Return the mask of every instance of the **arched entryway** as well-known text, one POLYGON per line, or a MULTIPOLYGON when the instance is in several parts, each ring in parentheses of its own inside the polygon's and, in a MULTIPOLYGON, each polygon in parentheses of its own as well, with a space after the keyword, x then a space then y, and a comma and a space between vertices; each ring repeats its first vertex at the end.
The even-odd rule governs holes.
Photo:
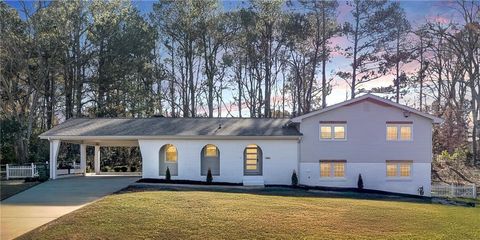
POLYGON ((220 176, 220 152, 217 146, 216 146, 212 144, 207 144, 202 148, 201 153, 201 174, 202 176, 206 176, 208 172, 208 169, 210 169, 213 176, 220 176))
POLYGON ((178 174, 178 154, 177 149, 174 145, 170 144, 167 144, 162 146, 159 152, 159 175, 162 176, 166 176, 166 172, 167 168, 169 169, 171 176, 177 176, 178 174))

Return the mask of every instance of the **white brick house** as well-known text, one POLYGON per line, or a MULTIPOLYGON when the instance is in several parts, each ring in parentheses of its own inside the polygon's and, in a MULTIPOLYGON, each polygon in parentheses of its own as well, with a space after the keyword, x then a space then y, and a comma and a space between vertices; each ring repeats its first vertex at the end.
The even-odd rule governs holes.
POLYGON ((424 188, 425 195, 429 195, 432 153, 432 124, 441 123, 442 119, 393 102, 368 94, 292 119, 192 118, 178 118, 110 119, 106 118, 90 119, 71 119, 42 134, 40 138, 50 140, 51 178, 56 178, 56 164, 59 146, 62 141, 81 145, 81 166, 85 171, 86 161, 86 145, 95 146, 95 172, 100 174, 100 146, 139 146, 142 157, 142 174, 144 178, 165 178, 165 170, 169 168, 173 179, 204 181, 207 169, 211 170, 216 182, 242 183, 246 185, 281 185, 290 184, 293 171, 297 172, 301 184, 313 186, 352 188, 357 186, 358 174, 362 175, 365 188, 384 191, 411 194, 417 194, 420 187, 424 188))

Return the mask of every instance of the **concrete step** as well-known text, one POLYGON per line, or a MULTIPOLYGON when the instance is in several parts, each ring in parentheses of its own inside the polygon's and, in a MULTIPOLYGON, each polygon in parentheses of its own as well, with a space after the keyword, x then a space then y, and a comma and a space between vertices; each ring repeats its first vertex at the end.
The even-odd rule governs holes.
POLYGON ((244 176, 243 179, 243 185, 246 186, 258 186, 263 187, 264 185, 264 180, 263 176, 244 176))

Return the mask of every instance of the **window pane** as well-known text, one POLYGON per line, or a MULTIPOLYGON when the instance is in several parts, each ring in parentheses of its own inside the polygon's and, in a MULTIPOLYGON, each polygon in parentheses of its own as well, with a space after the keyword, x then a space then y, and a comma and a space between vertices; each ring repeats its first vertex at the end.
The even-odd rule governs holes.
POLYGON ((209 145, 206 146, 205 152, 205 156, 208 157, 217 157, 217 152, 218 154, 217 147, 214 145, 209 144, 209 145))
POLYGON ((336 162, 333 164, 334 168, 334 177, 344 177, 345 175, 345 163, 341 162, 336 162))
POLYGON ((324 139, 331 139, 332 137, 332 130, 331 126, 321 126, 321 138, 324 139))
POLYGON ((320 162, 320 176, 323 177, 330 177, 330 166, 331 166, 330 162, 320 162))
POLYGON ((255 165, 247 165, 246 168, 248 170, 256 170, 257 168, 257 166, 255 165))
POLYGON ((405 177, 409 177, 411 173, 411 164, 409 163, 401 163, 400 166, 400 176, 405 177))
POLYGON ((257 152, 257 148, 247 148, 246 151, 247 154, 250 153, 256 154, 257 152))
POLYGON ((256 165, 257 164, 257 160, 256 159, 254 160, 247 160, 246 163, 248 165, 256 165))
POLYGON ((165 160, 168 162, 176 162, 177 160, 177 152, 176 147, 173 146, 173 145, 169 145, 166 147, 165 154, 165 160))
POLYGON ((397 127, 395 126, 387 126, 387 140, 397 140, 397 127))
POLYGON ((400 129, 400 134, 401 140, 411 140, 411 126, 402 126, 400 129))
POLYGON ((395 163, 387 163, 387 176, 389 177, 393 177, 397 176, 397 164, 395 163))
POLYGON ((345 127, 343 126, 335 126, 334 129, 334 133, 335 135, 334 134, 335 139, 345 139, 345 127))

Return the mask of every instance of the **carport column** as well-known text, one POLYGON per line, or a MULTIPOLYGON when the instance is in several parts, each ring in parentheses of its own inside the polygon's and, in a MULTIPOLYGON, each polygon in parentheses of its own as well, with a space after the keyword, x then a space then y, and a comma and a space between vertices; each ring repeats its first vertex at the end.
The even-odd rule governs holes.
POLYGON ((80 167, 83 174, 86 174, 86 149, 87 145, 85 144, 80 144, 80 167))
POLYGON ((94 166, 95 174, 100 174, 100 147, 99 145, 95 145, 95 149, 94 162, 94 166))
POLYGON ((52 179, 56 179, 57 175, 57 159, 61 141, 59 140, 50 140, 50 155, 49 159, 50 167, 50 178, 52 179))

